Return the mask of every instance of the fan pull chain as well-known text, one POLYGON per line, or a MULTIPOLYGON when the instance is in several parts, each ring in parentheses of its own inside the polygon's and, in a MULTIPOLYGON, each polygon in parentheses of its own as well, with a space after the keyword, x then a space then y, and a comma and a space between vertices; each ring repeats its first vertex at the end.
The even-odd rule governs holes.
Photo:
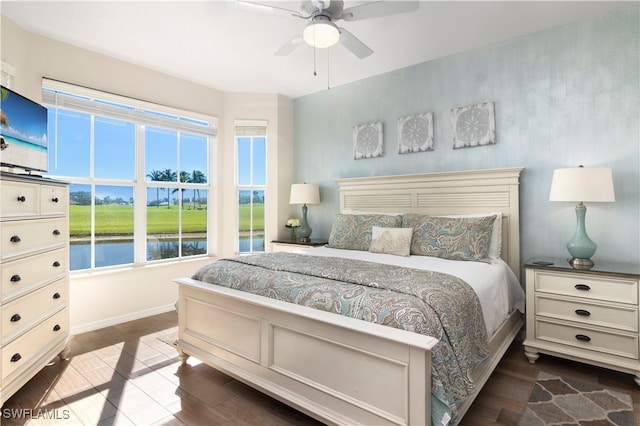
POLYGON ((313 51, 313 75, 316 76, 317 76, 316 67, 316 49, 315 44, 314 42, 313 51))
POLYGON ((331 89, 330 88, 330 63, 329 59, 330 55, 330 48, 327 48, 327 90, 331 89))

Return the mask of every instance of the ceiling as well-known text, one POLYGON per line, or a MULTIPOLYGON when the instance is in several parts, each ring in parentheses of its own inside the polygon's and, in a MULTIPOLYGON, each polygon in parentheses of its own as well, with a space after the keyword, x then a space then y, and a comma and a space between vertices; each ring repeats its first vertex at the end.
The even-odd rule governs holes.
MULTIPOLYGON (((303 43, 289 56, 277 56, 273 53, 304 29, 306 21, 281 13, 260 12, 232 1, 4 1, 0 2, 1 13, 29 31, 226 92, 279 93, 293 98, 434 59, 466 51, 523 35, 606 14, 618 9, 637 6, 640 2, 592 1, 420 1, 419 9, 414 12, 351 22, 339 21, 338 25, 345 28, 370 47, 375 53, 360 60, 340 44, 327 49, 316 49, 303 43)), ((344 8, 368 2, 344 0, 344 8)), ((282 2, 283 7, 296 9, 300 2, 282 2)))

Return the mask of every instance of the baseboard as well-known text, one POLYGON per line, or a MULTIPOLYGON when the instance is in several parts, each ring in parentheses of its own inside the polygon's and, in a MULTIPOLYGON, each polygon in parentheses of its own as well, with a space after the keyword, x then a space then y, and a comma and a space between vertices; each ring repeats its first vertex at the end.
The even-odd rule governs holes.
POLYGON ((123 323, 171 311, 176 309, 173 303, 171 304, 165 305, 152 308, 123 315, 89 323, 72 326, 70 330, 71 335, 75 335, 123 323))

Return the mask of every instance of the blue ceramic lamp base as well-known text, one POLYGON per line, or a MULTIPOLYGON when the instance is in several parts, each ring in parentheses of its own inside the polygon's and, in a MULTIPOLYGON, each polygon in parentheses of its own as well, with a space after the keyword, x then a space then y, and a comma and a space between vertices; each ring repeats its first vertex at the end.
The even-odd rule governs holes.
POLYGON ((589 269, 594 266, 594 262, 590 259, 594 254, 596 252, 597 246, 587 235, 585 224, 586 208, 583 203, 579 203, 576 207, 577 226, 575 234, 571 240, 567 243, 567 248, 572 257, 570 264, 577 269, 589 269))
POLYGON ((310 237, 312 230, 307 221, 307 211, 308 209, 305 203, 302 208, 302 219, 301 226, 298 228, 297 233, 300 242, 310 242, 310 237))

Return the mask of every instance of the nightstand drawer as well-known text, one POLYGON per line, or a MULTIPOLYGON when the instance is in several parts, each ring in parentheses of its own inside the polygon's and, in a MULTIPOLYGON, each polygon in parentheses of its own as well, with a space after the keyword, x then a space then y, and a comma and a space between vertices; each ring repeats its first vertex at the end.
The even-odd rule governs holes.
POLYGON ((536 339, 562 344, 585 349, 585 350, 601 352, 633 359, 638 359, 638 335, 629 335, 609 333, 593 329, 572 326, 565 324, 549 322, 538 319, 536 322, 536 339))
POLYGON ((51 185, 42 185, 40 194, 41 198, 40 205, 42 216, 59 215, 65 215, 68 204, 68 191, 66 187, 51 185))
POLYGON ((535 271, 535 290, 538 292, 545 292, 553 294, 558 294, 604 301, 621 302, 636 305, 638 304, 638 281, 614 278, 594 277, 574 273, 569 275, 550 272, 535 271))
POLYGON ((627 305, 606 305, 591 303, 581 300, 563 299, 551 297, 538 293, 535 299, 535 310, 537 316, 541 316, 578 322, 585 325, 597 325, 627 331, 638 332, 638 309, 627 305))

